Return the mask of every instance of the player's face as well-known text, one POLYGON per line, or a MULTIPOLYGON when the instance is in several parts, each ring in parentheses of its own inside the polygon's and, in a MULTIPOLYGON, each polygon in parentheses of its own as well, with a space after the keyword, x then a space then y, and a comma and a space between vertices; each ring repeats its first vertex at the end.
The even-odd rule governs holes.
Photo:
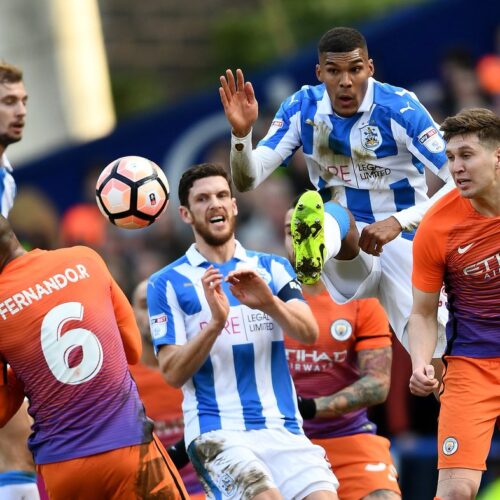
POLYGON ((287 254, 289 261, 293 264, 295 260, 292 241, 291 230, 291 217, 293 212, 293 208, 287 211, 285 218, 284 228, 285 242, 285 246, 287 254))
POLYGON ((0 144, 5 147, 22 139, 23 130, 25 123, 27 96, 23 82, 15 83, 0 83, 0 144))
POLYGON ((366 50, 359 48, 350 52, 340 53, 336 53, 328 52, 320 54, 319 63, 316 67, 316 74, 319 81, 325 84, 333 109, 338 115, 346 117, 351 116, 356 113, 361 104, 366 92, 369 78, 373 75, 374 71, 373 61, 369 59, 366 50))
POLYGON ((494 194, 500 182, 500 146, 496 148, 487 145, 480 142, 476 134, 473 133, 454 136, 450 139, 446 147, 446 152, 449 162, 449 168, 454 181, 462 196, 469 199, 488 197, 489 193, 494 194))
POLYGON ((132 300, 132 304, 136 320, 143 339, 150 343, 151 343, 150 329, 148 312, 147 305, 147 281, 142 281, 136 288, 133 294, 132 300))
POLYGON ((181 215, 186 223, 192 224, 196 234, 202 238, 208 245, 215 246, 220 246, 224 244, 233 237, 237 212, 236 200, 232 198, 230 188, 225 178, 220 176, 212 176, 196 180, 190 190, 188 198, 189 207, 181 207, 181 215))

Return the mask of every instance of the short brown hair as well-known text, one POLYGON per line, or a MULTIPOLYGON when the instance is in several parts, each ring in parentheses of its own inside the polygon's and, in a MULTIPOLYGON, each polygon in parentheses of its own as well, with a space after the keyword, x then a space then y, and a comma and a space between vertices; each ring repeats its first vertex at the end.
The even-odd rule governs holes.
POLYGON ((189 167, 183 174, 179 182, 178 193, 180 204, 183 206, 189 207, 188 198, 190 190, 196 180, 208 177, 220 176, 226 179, 232 196, 232 183, 230 174, 227 169, 222 166, 222 165, 210 163, 204 163, 189 167))
POLYGON ((444 138, 447 142, 453 137, 457 135, 475 133, 481 143, 485 143, 496 148, 500 146, 500 118, 495 113, 488 109, 482 108, 472 108, 463 110, 456 115, 446 118, 442 123, 441 128, 444 138))
POLYGON ((22 81, 23 77, 22 70, 15 66, 0 60, 0 83, 16 83, 22 81))

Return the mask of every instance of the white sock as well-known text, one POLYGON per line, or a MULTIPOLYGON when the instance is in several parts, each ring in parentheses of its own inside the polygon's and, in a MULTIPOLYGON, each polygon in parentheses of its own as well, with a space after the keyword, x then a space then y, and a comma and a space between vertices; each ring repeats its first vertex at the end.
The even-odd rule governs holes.
POLYGON ((324 214, 324 238, 325 242, 326 252, 325 262, 333 257, 337 255, 340 250, 342 241, 341 240, 341 234, 340 227, 338 223, 334 217, 325 211, 324 214))
POLYGON ((335 285, 335 288, 345 297, 349 298, 354 295, 363 281, 367 278, 371 271, 373 263, 373 256, 366 253, 360 249, 360 253, 354 259, 348 260, 342 260, 332 259, 329 263, 329 270, 332 270, 334 275, 330 278, 335 285))

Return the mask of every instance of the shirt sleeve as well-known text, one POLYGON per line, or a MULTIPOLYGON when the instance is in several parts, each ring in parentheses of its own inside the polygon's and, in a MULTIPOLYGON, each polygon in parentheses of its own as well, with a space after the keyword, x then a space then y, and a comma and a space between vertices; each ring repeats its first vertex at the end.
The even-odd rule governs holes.
POLYGON ((361 299, 357 302, 359 307, 358 311, 356 329, 356 338, 355 351, 370 349, 375 349, 393 345, 387 317, 384 310, 377 299, 371 298, 367 299, 361 299))
POLYGON ((140 358, 142 350, 141 334, 136 321, 133 309, 124 293, 115 281, 111 277, 111 289, 113 305, 116 319, 122 340, 128 364, 136 364, 140 358))
POLYGON ((98 263, 102 270, 104 280, 107 276, 109 280, 110 292, 116 321, 119 329, 128 364, 136 364, 140 359, 142 348, 141 334, 136 321, 133 309, 125 294, 113 278, 106 264, 100 255, 96 252, 86 247, 82 247, 85 251, 90 252, 98 263))
MULTIPOLYGON (((149 280, 147 290, 147 298, 150 327, 153 345, 156 353, 162 345, 184 345, 187 341, 187 335, 184 320, 184 314, 179 304, 177 295, 171 282, 165 277, 149 280)), ((191 281, 189 285, 194 286, 191 281)))
POLYGON ((413 244, 413 261, 412 284, 418 289, 424 292, 437 292, 441 289, 443 281, 445 269, 444 246, 444 237, 436 229, 440 222, 431 217, 425 216, 416 232, 413 244))

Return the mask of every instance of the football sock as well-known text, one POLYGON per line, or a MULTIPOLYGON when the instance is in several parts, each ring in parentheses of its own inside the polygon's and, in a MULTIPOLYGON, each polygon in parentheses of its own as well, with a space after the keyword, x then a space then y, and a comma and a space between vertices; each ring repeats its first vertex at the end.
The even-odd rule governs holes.
POLYGON ((352 297, 356 292, 360 284, 367 278, 371 271, 373 263, 373 256, 366 253, 360 249, 360 253, 354 259, 348 260, 342 260, 332 259, 328 262, 329 270, 329 274, 334 276, 332 280, 337 290, 344 296, 348 298, 352 297))

